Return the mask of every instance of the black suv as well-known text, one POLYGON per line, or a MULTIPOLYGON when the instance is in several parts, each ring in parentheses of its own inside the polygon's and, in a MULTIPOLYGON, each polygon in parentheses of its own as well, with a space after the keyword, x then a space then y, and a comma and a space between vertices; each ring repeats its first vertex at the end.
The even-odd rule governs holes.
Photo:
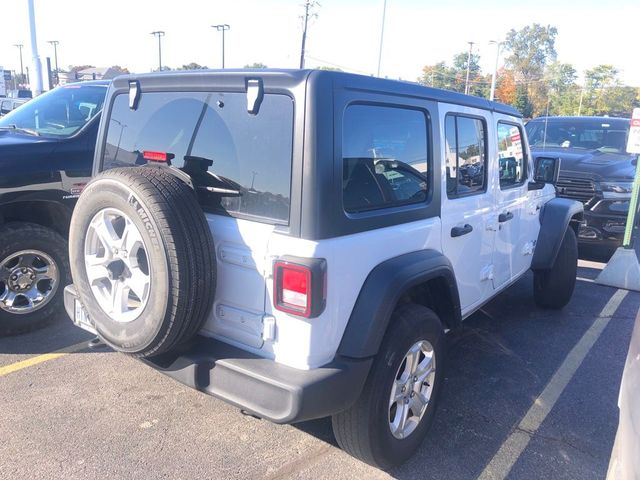
POLYGON ((48 320, 62 305, 62 288, 70 279, 67 255, 67 236, 71 213, 77 198, 90 177, 100 115, 109 82, 87 82, 62 86, 35 99, 0 119, 0 334, 18 333, 35 328, 48 320))
POLYGON ((629 120, 622 118, 596 117, 539 117, 527 123, 526 128, 533 156, 555 156, 561 159, 560 175, 557 185, 557 196, 581 201, 584 205, 584 220, 580 228, 578 240, 581 245, 589 245, 600 246, 612 249, 622 244, 635 169, 635 156, 626 153, 626 143, 629 130, 629 120))

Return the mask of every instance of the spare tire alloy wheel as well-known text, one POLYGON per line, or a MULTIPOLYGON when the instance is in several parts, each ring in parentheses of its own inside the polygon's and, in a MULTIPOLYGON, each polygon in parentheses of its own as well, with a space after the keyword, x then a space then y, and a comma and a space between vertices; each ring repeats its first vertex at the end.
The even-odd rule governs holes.
POLYGON ((147 250, 140 232, 132 220, 123 212, 115 208, 106 208, 97 212, 90 222, 85 241, 84 258, 87 276, 93 295, 104 312, 116 322, 129 322, 139 317, 148 302, 151 285, 151 274, 148 261, 147 250))
POLYGON ((60 274, 54 260, 46 253, 36 250, 23 250, 11 254, 5 258, 0 260, 0 309, 13 314, 29 314, 46 306, 54 297, 57 291, 60 280, 60 274))
POLYGON ((406 354, 397 372, 391 391, 389 403, 389 425, 392 435, 399 440, 410 436, 419 424, 428 406, 435 382, 436 368, 436 360, 434 348, 428 340, 422 340, 414 344, 406 354))

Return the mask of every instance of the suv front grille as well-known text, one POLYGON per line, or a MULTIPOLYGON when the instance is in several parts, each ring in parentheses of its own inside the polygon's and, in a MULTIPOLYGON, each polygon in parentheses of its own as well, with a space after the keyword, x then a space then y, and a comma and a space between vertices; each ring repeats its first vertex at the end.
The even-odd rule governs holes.
POLYGON ((593 181, 585 178, 579 178, 563 176, 561 174, 556 185, 558 197, 568 198, 586 203, 595 196, 595 186, 593 181))

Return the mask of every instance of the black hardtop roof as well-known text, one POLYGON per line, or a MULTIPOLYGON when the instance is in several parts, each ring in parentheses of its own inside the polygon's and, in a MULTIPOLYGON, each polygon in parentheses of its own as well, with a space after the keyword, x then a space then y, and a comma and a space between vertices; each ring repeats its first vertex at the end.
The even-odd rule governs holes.
POLYGON ((249 74, 267 79, 275 80, 279 78, 283 78, 283 83, 287 85, 301 83, 307 80, 312 81, 322 78, 332 78, 334 83, 348 89, 354 89, 422 98, 503 113, 515 117, 522 118, 521 113, 513 107, 481 98, 424 86, 414 82, 394 80, 343 72, 319 70, 271 69, 242 69, 170 71, 126 75, 117 77, 113 82, 115 87, 123 88, 129 80, 139 80, 144 83, 151 83, 155 85, 166 85, 174 88, 185 82, 189 85, 205 81, 209 78, 216 79, 245 77, 249 74))
POLYGON ((529 121, 532 122, 544 121, 551 122, 564 122, 568 121, 573 122, 587 122, 594 121, 607 122, 612 122, 628 124, 629 122, 629 118, 621 117, 593 116, 540 116, 529 121))

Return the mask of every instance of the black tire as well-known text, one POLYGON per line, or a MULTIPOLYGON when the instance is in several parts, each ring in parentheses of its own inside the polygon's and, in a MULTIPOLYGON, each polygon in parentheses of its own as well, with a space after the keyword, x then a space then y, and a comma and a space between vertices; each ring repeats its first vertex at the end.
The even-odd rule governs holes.
MULTIPOLYGON (((36 224, 17 222, 0 226, 0 265, 14 254, 27 250, 43 252, 52 259, 58 274, 58 283, 53 285, 49 284, 51 297, 46 304, 27 313, 13 313, 4 309, 0 308, 0 335, 4 336, 28 332, 42 327, 54 319, 63 309, 63 289, 70 281, 70 273, 67 255, 67 242, 60 234, 48 228, 36 224)), ((0 280, 0 299, 8 289, 8 279, 0 280)))
POLYGON ((572 228, 568 227, 565 234, 553 267, 549 270, 534 272, 534 299, 537 305, 543 308, 552 309, 561 309, 570 301, 576 282, 578 255, 578 249, 576 235, 572 228))
POLYGON ((433 420, 444 376, 446 349, 446 340, 441 322, 438 317, 432 310, 417 304, 406 304, 397 308, 392 317, 389 328, 382 343, 360 397, 351 408, 332 417, 333 432, 340 447, 352 456, 375 467, 386 470, 402 463, 414 454, 423 441, 433 420), (436 360, 435 379, 430 399, 425 412, 414 431, 401 440, 393 436, 389 424, 389 404, 392 386, 405 355, 414 344, 425 339, 432 345, 436 360))
POLYGON ((70 256, 73 279, 81 301, 102 339, 115 350, 141 357, 147 357, 167 352, 192 338, 204 324, 211 309, 216 288, 216 261, 213 240, 203 212, 192 189, 175 176, 161 168, 149 167, 111 169, 100 174, 87 185, 76 206, 72 219, 70 233, 70 256), (104 208, 114 208, 126 214, 134 223, 143 238, 151 281, 148 300, 138 317, 127 323, 115 321, 101 308, 89 285, 84 258, 85 238, 92 218, 104 208))

